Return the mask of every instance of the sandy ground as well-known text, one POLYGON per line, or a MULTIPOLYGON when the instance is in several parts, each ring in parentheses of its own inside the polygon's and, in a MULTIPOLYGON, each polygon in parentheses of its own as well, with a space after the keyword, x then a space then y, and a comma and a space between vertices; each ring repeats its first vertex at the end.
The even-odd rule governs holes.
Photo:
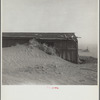
POLYGON ((2 49, 3 53, 3 57, 2 74, 2 84, 5 85, 96 85, 97 83, 97 64, 96 62, 92 62, 81 64, 74 64, 64 60, 56 56, 51 56, 40 50, 35 47, 32 49, 31 49, 26 46, 22 45, 18 45, 16 46, 4 48, 2 49))

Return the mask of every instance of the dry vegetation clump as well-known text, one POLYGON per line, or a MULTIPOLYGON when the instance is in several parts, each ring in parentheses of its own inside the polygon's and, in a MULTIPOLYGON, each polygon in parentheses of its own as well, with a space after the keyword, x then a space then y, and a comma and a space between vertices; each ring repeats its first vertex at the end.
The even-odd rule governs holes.
POLYGON ((29 46, 32 50, 34 47, 40 48, 39 49, 50 55, 56 55, 56 51, 54 47, 48 46, 48 45, 44 43, 42 44, 37 41, 38 40, 32 39, 29 41, 29 46))

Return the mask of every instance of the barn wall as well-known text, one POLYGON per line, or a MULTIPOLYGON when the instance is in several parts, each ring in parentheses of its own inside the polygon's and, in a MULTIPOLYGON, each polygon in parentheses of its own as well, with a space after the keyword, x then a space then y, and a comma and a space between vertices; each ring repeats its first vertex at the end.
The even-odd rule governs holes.
POLYGON ((58 55, 59 56, 64 59, 75 63, 78 63, 78 51, 77 53, 78 49, 77 46, 78 48, 77 43, 77 42, 71 40, 67 40, 65 41, 59 41, 55 43, 55 47, 58 55))
POLYGON ((17 44, 21 44, 28 43, 30 39, 31 38, 3 38, 2 42, 2 46, 5 47, 15 46, 17 44))

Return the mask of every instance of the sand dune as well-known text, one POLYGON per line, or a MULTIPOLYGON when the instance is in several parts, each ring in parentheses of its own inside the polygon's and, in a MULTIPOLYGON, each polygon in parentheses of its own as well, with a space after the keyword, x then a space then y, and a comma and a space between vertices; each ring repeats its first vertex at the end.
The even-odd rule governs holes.
POLYGON ((23 84, 30 85, 28 84, 35 85, 46 85, 44 84, 53 85, 93 85, 97 84, 97 64, 96 62, 92 63, 78 64, 74 64, 64 60, 59 57, 55 56, 49 55, 35 47, 32 49, 27 46, 23 45, 18 45, 16 46, 4 48, 2 49, 3 53, 3 58, 2 77, 2 81, 3 85, 12 85, 23 84))

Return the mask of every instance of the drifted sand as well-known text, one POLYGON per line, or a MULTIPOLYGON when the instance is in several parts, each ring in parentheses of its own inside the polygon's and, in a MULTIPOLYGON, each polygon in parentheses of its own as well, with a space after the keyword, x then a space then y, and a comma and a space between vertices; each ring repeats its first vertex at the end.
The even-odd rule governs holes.
POLYGON ((3 63, 2 68, 2 84, 5 85, 43 85, 96 85, 97 83, 97 64, 96 62, 92 62, 81 64, 74 64, 64 60, 56 56, 53 56, 49 55, 35 47, 32 49, 27 47, 27 46, 22 45, 18 45, 16 46, 3 48, 2 50, 3 54, 3 60, 2 58, 3 63))

